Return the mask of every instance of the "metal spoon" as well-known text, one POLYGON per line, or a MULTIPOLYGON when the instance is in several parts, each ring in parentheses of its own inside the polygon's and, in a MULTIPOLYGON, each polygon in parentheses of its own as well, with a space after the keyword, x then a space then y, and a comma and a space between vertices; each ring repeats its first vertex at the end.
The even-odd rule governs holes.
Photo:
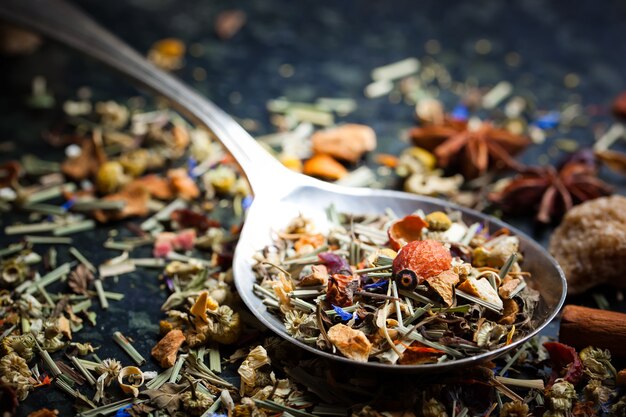
POLYGON ((559 266, 543 247, 521 232, 499 220, 439 199, 424 197, 393 191, 343 187, 319 181, 293 172, 285 168, 270 155, 231 117, 212 103, 172 76, 158 69, 124 43, 79 10, 62 0, 3 0, 0 4, 0 18, 23 25, 68 45, 110 66, 168 99, 182 113, 210 129, 237 161, 249 181, 254 194, 254 201, 249 209, 235 254, 233 267, 236 286, 242 299, 259 320, 279 335, 306 350, 330 359, 347 363, 356 363, 345 358, 318 350, 290 337, 279 319, 268 313, 260 298, 253 294, 254 275, 252 269, 254 253, 270 243, 272 231, 279 230, 300 213, 313 218, 318 226, 326 224, 325 209, 333 203, 339 211, 355 213, 381 213, 388 208, 400 215, 406 215, 420 208, 426 212, 449 209, 462 211, 466 223, 479 222, 490 225, 491 229, 507 228, 520 238, 525 259, 524 266, 532 275, 530 285, 541 291, 541 300, 534 317, 535 330, 526 337, 496 350, 475 356, 436 364, 403 366, 374 363, 360 364, 371 368, 410 371, 438 372, 469 365, 490 359, 518 346, 545 327, 555 316, 564 302, 566 291, 566 281, 559 266))

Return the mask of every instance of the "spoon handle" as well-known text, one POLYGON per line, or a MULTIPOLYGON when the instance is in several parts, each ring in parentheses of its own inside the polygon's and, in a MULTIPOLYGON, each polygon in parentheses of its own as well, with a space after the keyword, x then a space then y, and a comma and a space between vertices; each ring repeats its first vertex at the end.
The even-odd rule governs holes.
POLYGON ((214 104, 173 76, 159 69, 126 44, 73 5, 63 0, 1 0, 0 5, 0 18, 24 26, 74 48, 81 52, 106 64, 169 100, 176 109, 188 117, 210 129, 239 164, 247 177, 256 195, 261 187, 265 189, 279 178, 287 176, 290 171, 285 168, 270 155, 230 116, 214 104))

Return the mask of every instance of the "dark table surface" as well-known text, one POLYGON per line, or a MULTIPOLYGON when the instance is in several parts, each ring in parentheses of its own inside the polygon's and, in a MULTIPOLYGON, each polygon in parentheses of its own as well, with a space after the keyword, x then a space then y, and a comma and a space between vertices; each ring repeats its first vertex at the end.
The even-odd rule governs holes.
MULTIPOLYGON (((298 101, 310 101, 318 97, 349 97, 358 100, 358 109, 345 120, 369 124, 378 132, 381 152, 397 152, 407 145, 398 138, 413 124, 414 107, 390 102, 389 98, 368 99, 362 94, 372 68, 405 58, 427 56, 425 44, 436 39, 442 48, 435 58, 446 66, 456 80, 474 79, 479 85, 492 85, 504 79, 513 83, 519 94, 531 94, 540 109, 557 110, 562 103, 577 101, 598 115, 590 126, 556 134, 542 145, 533 147, 521 157, 526 162, 532 162, 549 152, 553 161, 560 157, 553 149, 555 138, 574 138, 583 145, 593 143, 593 127, 612 122, 607 108, 615 95, 626 88, 626 46, 626 3, 618 0, 600 2, 592 0, 542 2, 537 0, 453 2, 404 0, 387 2, 369 0, 325 2, 303 0, 294 2, 275 0, 219 1, 131 0, 126 2, 87 0, 76 2, 130 45, 145 53, 156 40, 176 36, 204 53, 186 56, 186 65, 176 74, 234 116, 259 121, 258 135, 272 131, 265 105, 267 100, 281 96, 298 101), (219 10, 239 8, 247 13, 248 23, 234 38, 223 42, 214 35, 213 22, 219 10), (482 39, 490 41, 491 51, 485 55, 476 52, 476 42, 482 39), (564 87, 565 75, 576 74, 581 82, 575 89, 564 87), (293 66, 293 76, 281 76, 278 69, 285 64, 293 66), (510 66, 511 53, 519 54, 519 65, 510 66)), ((62 155, 40 143, 40 132, 59 120, 58 110, 30 110, 25 103, 33 76, 43 75, 59 103, 74 97, 78 88, 89 85, 96 99, 125 100, 140 93, 131 84, 97 63, 54 43, 48 43, 30 56, 0 58, 0 140, 18 143, 15 151, 0 156, 3 161, 31 151, 50 160, 62 155)), ((108 314, 100 314, 96 328, 86 327, 76 338, 101 343, 100 358, 125 355, 111 341, 110 336, 117 328, 136 339, 139 351, 147 357, 158 333, 159 308, 165 297, 153 273, 139 272, 106 284, 113 290, 128 293, 125 302, 111 304, 108 314)), ((71 405, 64 394, 51 388, 36 390, 20 408, 20 416, 43 406, 60 409, 63 415, 71 415, 71 405)), ((80 249, 97 264, 117 253, 101 249, 107 231, 98 230, 81 239, 80 249)), ((545 244, 551 228, 536 228, 530 219, 507 219, 545 244)), ((625 179, 603 172, 603 176, 623 191, 625 179)), ((2 214, 1 229, 15 217, 2 214)), ((17 239, 2 236, 2 246, 17 239)), ((444 96, 448 108, 457 104, 444 96)), ((608 293, 611 304, 615 294, 608 293)))

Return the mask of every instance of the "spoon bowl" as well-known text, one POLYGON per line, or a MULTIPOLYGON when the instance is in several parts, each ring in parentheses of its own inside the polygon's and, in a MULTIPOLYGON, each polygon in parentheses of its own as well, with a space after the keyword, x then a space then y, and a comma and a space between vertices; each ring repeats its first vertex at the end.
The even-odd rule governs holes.
POLYGON ((490 359, 518 346, 543 329, 556 315, 563 303, 566 293, 566 282, 560 267, 545 249, 521 232, 499 220, 439 199, 418 196, 394 191, 344 187, 322 182, 287 170, 270 155, 232 118, 208 100, 172 76, 160 70, 82 12, 63 0, 3 0, 0 4, 0 18, 23 25, 68 45, 106 64, 167 99, 182 113, 212 131, 238 163, 250 184, 254 195, 254 201, 248 210, 246 219, 235 254, 233 268, 236 286, 242 299, 255 316, 271 330, 295 344, 315 354, 337 361, 379 369, 418 372, 439 372, 463 367, 490 359), (325 209, 332 204, 340 211, 358 214, 380 214, 389 208, 399 215, 406 215, 420 209, 426 212, 441 210, 457 210, 461 212, 466 223, 482 222, 492 231, 505 227, 520 238, 520 249, 524 255, 524 268, 533 275, 528 284, 540 291, 541 299, 533 317, 534 329, 530 334, 504 347, 479 355, 437 364, 415 365, 394 365, 370 362, 360 363, 318 350, 294 339, 287 334, 282 321, 268 313, 260 298, 253 293, 255 278, 252 268, 254 254, 272 242, 272 232, 283 228, 300 213, 314 220, 317 226, 323 228, 326 223, 325 209))
POLYGON ((236 287, 242 300, 261 322, 280 336, 308 351, 335 361, 381 370, 391 370, 401 372, 444 372, 487 361, 514 349, 538 333, 553 320, 563 304, 566 293, 566 282, 560 267, 543 247, 522 232, 495 218, 439 199, 386 190, 374 190, 362 188, 348 188, 289 174, 280 182, 284 185, 274 194, 259 194, 249 209, 235 254, 233 266, 236 287), (386 209, 390 209, 399 216, 408 215, 420 209, 427 213, 434 211, 461 211, 464 223, 471 224, 478 222, 487 226, 490 232, 507 227, 520 241, 520 251, 524 256, 524 270, 530 272, 531 278, 527 279, 528 285, 540 292, 540 300, 532 319, 534 331, 506 346, 481 354, 436 364, 404 365, 395 365, 373 362, 362 363, 322 351, 295 339, 288 334, 281 319, 268 311, 261 298, 254 293, 253 288, 256 278, 252 268, 256 264, 252 256, 263 248, 273 243, 274 232, 285 228, 291 220, 300 214, 313 220, 318 229, 327 229, 328 223, 325 212, 332 203, 339 212, 358 214, 382 214, 386 209))

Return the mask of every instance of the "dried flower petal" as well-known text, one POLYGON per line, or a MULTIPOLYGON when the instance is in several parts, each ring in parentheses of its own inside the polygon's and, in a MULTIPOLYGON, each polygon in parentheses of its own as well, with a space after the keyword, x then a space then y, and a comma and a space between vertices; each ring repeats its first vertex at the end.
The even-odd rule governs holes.
POLYGON ((120 387, 124 393, 131 394, 135 397, 137 397, 139 393, 139 388, 143 385, 144 381, 144 377, 142 371, 138 368, 134 366, 127 366, 120 370, 117 377, 118 381, 120 387))
POLYGON ((241 378, 241 385, 240 392, 243 396, 256 386, 256 379, 257 371, 262 367, 270 363, 270 360, 265 349, 260 345, 252 349, 238 369, 238 373, 241 378))
POLYGON ((176 195, 181 198, 187 200, 191 200, 199 197, 200 191, 194 180, 190 177, 185 169, 181 168, 177 169, 172 169, 167 172, 167 176, 169 179, 176 195))
POLYGON ((401 219, 394 222, 389 228, 387 233, 389 238, 390 245, 393 250, 397 251, 407 244, 407 243, 421 239, 422 231, 423 228, 428 227, 428 223, 418 215, 408 215, 401 219))
POLYGON ((438 359, 446 353, 434 348, 427 347, 418 342, 414 342, 405 349, 402 356, 398 361, 399 364, 408 365, 413 365, 429 363, 435 363, 438 359))
POLYGON ((133 180, 129 185, 139 185, 145 188, 151 196, 160 200, 170 200, 174 198, 174 190, 169 180, 161 177, 155 174, 150 174, 133 180))
POLYGON ((566 381, 572 384, 577 384, 581 379, 583 375, 583 366, 577 353, 574 348, 558 342, 546 342, 543 345, 548 351, 552 365, 552 372, 548 386, 552 385, 557 378, 562 378, 566 381))
POLYGON ((361 330, 353 329, 343 324, 339 323, 331 327, 327 333, 330 341, 345 357, 361 362, 367 362, 372 348, 372 344, 361 330))
POLYGON ((345 167, 330 156, 326 154, 316 154, 304 163, 303 170, 303 174, 330 180, 337 180, 342 178, 348 174, 348 171, 345 167))
POLYGON ((330 275, 339 274, 343 274, 351 272, 351 268, 349 264, 346 259, 339 255, 335 254, 331 252, 324 252, 317 255, 326 267, 330 275))
POLYGON ((327 267, 324 265, 313 265, 311 268, 311 273, 301 278, 300 285, 304 287, 308 286, 327 285, 329 275, 327 267))
POLYGON ((185 229, 192 228, 200 232, 206 232, 209 228, 220 227, 220 222, 210 219, 204 214, 187 209, 179 209, 172 212, 170 219, 177 224, 179 228, 185 229))
POLYGON ((149 213, 148 203, 150 199, 150 195, 147 190, 143 186, 132 183, 126 186, 120 192, 106 196, 102 200, 111 201, 122 201, 126 203, 124 207, 120 210, 96 210, 93 217, 100 222, 105 223, 109 221, 122 219, 134 216, 145 216, 149 213))
POLYGON ((68 281, 68 285, 74 293, 79 294, 88 295, 88 288, 90 284, 94 279, 94 275, 85 265, 81 263, 69 274, 68 281))
POLYGON ((225 344, 232 344, 237 341, 241 333, 242 327, 239 314, 235 312, 227 305, 222 305, 214 312, 210 310, 209 311, 211 318, 209 325, 209 335, 210 339, 218 343, 225 344))
POLYGON ((61 165, 61 171, 71 179, 78 181, 93 177, 99 172, 100 166, 106 162, 106 155, 102 149, 94 144, 93 140, 91 138, 82 140, 81 144, 80 153, 76 156, 67 158, 61 165))
POLYGON ((353 275, 333 274, 328 281, 326 296, 326 302, 331 305, 336 305, 340 307, 346 307, 353 304, 353 300, 354 292, 358 286, 358 280, 355 280, 353 275))

